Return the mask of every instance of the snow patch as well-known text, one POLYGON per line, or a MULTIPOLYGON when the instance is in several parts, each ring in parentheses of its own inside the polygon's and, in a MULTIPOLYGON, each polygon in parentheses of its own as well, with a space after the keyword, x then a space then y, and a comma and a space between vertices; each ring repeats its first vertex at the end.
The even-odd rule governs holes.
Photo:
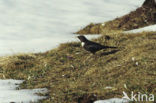
POLYGON ((129 101, 125 99, 117 98, 110 98, 112 99, 102 100, 98 100, 93 103, 128 103, 129 101))
POLYGON ((60 42, 65 42, 72 39, 72 33, 77 31, 88 24, 92 22, 94 23, 103 22, 122 16, 137 8, 143 4, 144 0, 96 0, 98 1, 92 0, 38 0, 0 0, 0 13, 1 11, 0 20, 0 55, 11 54, 22 52, 26 53, 27 52, 43 52, 51 49, 56 47, 60 42))
POLYGON ((127 33, 134 33, 145 32, 156 31, 156 25, 152 25, 148 26, 141 28, 128 31, 124 32, 127 33))
POLYGON ((22 80, 16 80, 11 79, 7 80, 0 80, 0 102, 3 103, 8 103, 12 102, 19 103, 24 103, 37 102, 39 100, 47 98, 44 96, 39 96, 35 93, 46 93, 47 91, 48 90, 44 88, 34 89, 21 89, 17 90, 18 87, 19 89, 19 84, 20 84, 24 81, 22 80))

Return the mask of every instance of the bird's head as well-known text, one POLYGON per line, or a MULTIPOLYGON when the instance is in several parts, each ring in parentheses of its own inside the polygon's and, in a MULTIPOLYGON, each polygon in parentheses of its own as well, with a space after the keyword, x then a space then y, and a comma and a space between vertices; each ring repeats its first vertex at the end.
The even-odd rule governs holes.
POLYGON ((81 42, 85 42, 88 41, 85 36, 77 36, 78 38, 81 42))

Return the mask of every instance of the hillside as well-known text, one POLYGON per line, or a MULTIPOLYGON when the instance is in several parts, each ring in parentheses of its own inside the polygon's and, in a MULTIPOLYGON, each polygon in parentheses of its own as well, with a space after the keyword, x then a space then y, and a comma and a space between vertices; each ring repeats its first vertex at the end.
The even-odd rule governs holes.
POLYGON ((156 79, 155 81, 156 73, 155 69, 156 67, 156 53, 156 32, 151 32, 125 35, 125 34, 115 32, 108 35, 111 37, 107 40, 104 34, 100 38, 93 40, 105 45, 116 46, 119 48, 115 50, 108 49, 99 52, 95 55, 91 55, 80 47, 80 43, 76 42, 61 44, 58 48, 44 53, 30 54, 21 54, 8 57, 0 57, 0 65, 1 69, 0 78, 6 79, 7 78, 19 79, 23 79, 26 81, 20 86, 23 88, 45 88, 45 87, 49 89, 49 93, 45 94, 48 98, 39 103, 92 103, 92 101, 99 99, 104 99, 116 97, 122 97, 122 91, 126 91, 128 94, 132 91, 137 92, 147 93, 151 94, 152 93, 156 95, 156 79), (111 89, 107 89, 108 85, 112 87, 111 89), (125 83, 127 85, 127 89, 124 88, 125 83))
POLYGON ((140 7, 134 11, 133 11, 128 14, 123 16, 107 22, 95 24, 92 23, 88 25, 84 28, 76 32, 76 34, 96 34, 105 33, 105 31, 112 30, 110 31, 115 30, 122 30, 126 31, 129 30, 136 29, 150 25, 155 24, 156 24, 156 5, 154 1, 155 0, 146 0, 141 7, 140 7))
MULTIPOLYGON (((80 42, 73 42, 61 44, 58 48, 42 53, 20 54, 15 55, 11 56, 0 57, 0 79, 17 79, 26 80, 21 84, 21 88, 46 88, 50 91, 44 94, 48 98, 39 102, 40 103, 93 103, 93 101, 101 99, 118 98, 123 98, 123 90, 130 95, 133 90, 136 93, 140 93, 153 94, 156 96, 156 45, 156 32, 150 32, 130 33, 126 34, 126 33, 120 31, 134 29, 142 27, 149 25, 155 24, 154 16, 156 8, 154 4, 149 2, 145 2, 142 7, 141 7, 127 15, 105 23, 95 24, 91 24, 84 29, 77 33, 83 34, 90 33, 101 33, 101 37, 92 40, 105 45, 119 47, 116 49, 112 49, 102 50, 93 55, 86 51, 80 46, 80 42)), ((155 102, 144 102, 147 103, 156 103, 155 102)), ((154 1, 152 0, 145 0, 148 1, 154 1)))

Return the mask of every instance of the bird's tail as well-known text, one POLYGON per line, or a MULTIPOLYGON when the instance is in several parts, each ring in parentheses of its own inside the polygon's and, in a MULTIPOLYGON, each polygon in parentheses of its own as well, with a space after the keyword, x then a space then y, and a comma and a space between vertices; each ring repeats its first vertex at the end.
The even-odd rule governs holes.
POLYGON ((108 46, 103 46, 104 49, 109 48, 116 48, 118 47, 108 46))

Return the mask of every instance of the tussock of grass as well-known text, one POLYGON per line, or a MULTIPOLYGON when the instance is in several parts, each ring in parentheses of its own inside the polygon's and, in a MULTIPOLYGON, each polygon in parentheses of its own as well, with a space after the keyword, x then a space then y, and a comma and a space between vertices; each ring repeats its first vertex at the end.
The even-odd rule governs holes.
POLYGON ((110 49, 97 52, 97 55, 92 55, 86 51, 81 48, 79 42, 68 43, 62 44, 56 49, 44 53, 32 54, 28 54, 18 55, 7 57, 0 57, 0 78, 6 78, 23 79, 26 81, 20 86, 23 88, 41 88, 45 87, 49 89, 49 93, 45 95, 50 96, 45 100, 41 101, 41 103, 90 103, 97 99, 105 99, 115 97, 122 97, 122 91, 126 91, 128 94, 132 91, 137 92, 147 93, 151 94, 152 93, 156 95, 156 70, 155 72, 156 66, 156 41, 156 32, 145 32, 137 34, 124 34, 119 32, 113 33, 109 34, 109 39, 106 39, 106 36, 104 35, 97 39, 93 40, 104 45, 117 46, 119 50, 114 50, 110 49), (112 89, 106 89, 107 85, 113 87, 112 89), (127 89, 123 87, 125 83, 127 85, 127 89))

